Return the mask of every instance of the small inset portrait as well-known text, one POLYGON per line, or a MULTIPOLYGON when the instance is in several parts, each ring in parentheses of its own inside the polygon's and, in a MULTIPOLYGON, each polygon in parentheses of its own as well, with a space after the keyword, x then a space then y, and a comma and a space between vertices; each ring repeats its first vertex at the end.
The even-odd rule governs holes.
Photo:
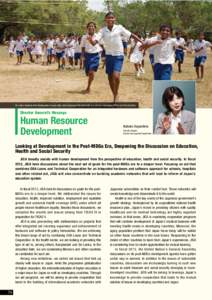
POLYGON ((169 81, 162 83, 154 80, 153 85, 153 112, 154 134, 195 134, 196 129, 195 110, 195 81, 169 81))

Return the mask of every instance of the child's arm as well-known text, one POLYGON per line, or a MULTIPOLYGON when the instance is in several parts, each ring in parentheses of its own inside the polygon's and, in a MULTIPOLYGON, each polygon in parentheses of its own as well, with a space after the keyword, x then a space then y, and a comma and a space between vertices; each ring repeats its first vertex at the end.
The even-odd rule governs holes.
POLYGON ((141 45, 139 49, 140 51, 145 50, 146 50, 157 45, 158 45, 162 44, 162 40, 156 40, 156 41, 149 43, 147 42, 141 45))

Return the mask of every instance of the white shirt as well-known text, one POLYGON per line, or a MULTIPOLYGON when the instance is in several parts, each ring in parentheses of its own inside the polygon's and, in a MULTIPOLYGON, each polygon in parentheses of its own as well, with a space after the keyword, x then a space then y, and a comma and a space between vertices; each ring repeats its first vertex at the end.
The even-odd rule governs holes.
POLYGON ((34 42, 33 43, 34 49, 32 49, 36 52, 42 52, 42 50, 43 42, 41 41, 36 41, 34 42))
POLYGON ((185 47, 185 39, 181 37, 180 38, 176 38, 173 40, 175 40, 177 45, 176 49, 181 50, 182 50, 182 48, 178 48, 180 47, 178 46, 185 47))
POLYGON ((203 47, 203 49, 201 51, 195 52, 195 55, 196 57, 201 56, 207 56, 207 47, 211 47, 212 45, 210 42, 204 40, 200 41, 201 40, 196 40, 194 43, 194 50, 197 50, 203 47))
POLYGON ((55 45, 57 54, 58 53, 63 53, 61 52, 65 51, 65 49, 67 45, 66 41, 65 40, 61 41, 58 39, 57 41, 56 39, 55 45))
POLYGON ((138 49, 140 48, 142 44, 139 42, 132 41, 131 43, 131 47, 134 47, 133 52, 133 54, 137 54, 135 55, 140 54, 143 52, 138 49))
POLYGON ((54 47, 54 41, 55 43, 54 39, 50 39, 46 40, 45 44, 47 45, 47 49, 53 49, 54 47))
POLYGON ((154 55, 155 63, 166 64, 173 64, 175 61, 175 48, 177 48, 177 44, 175 40, 175 39, 170 38, 163 40, 161 40, 161 39, 160 36, 156 36, 149 39, 148 39, 146 43, 149 44, 158 40, 160 40, 163 42, 161 44, 153 46, 152 48, 154 48, 154 55))
POLYGON ((105 50, 107 55, 117 56, 124 55, 124 50, 122 40, 124 36, 128 41, 131 35, 131 32, 126 29, 121 25, 114 25, 111 31, 110 29, 109 31, 108 27, 105 27, 100 30, 97 35, 97 40, 99 41, 102 39, 104 43, 105 50))
POLYGON ((9 51, 13 51, 16 43, 15 40, 10 40, 9 43, 9 51))
POLYGON ((76 41, 73 39, 69 39, 65 42, 67 43, 67 48, 73 48, 74 49, 76 41))
POLYGON ((16 51, 24 51, 25 45, 24 41, 22 40, 18 41, 18 39, 15 43, 15 47, 16 51))
POLYGON ((81 45, 78 40, 77 40, 75 44, 75 53, 81 53, 81 45))
POLYGON ((172 112, 170 115, 171 125, 170 130, 170 134, 179 134, 179 132, 177 128, 179 123, 181 123, 181 112, 180 112, 176 115, 178 116, 174 116, 172 112))
MULTIPOLYGON (((81 40, 81 48, 85 48, 85 52, 88 53, 92 54, 101 52, 102 50, 102 49, 99 44, 97 44, 94 46, 87 40, 88 36, 88 34, 85 35, 84 34, 81 40)), ((95 34, 94 33, 93 38, 94 41, 97 40, 97 34, 95 34)))

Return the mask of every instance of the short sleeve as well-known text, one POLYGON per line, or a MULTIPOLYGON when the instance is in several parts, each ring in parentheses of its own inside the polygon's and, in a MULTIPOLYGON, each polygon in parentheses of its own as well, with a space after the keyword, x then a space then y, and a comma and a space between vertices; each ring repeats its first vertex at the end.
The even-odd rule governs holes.
POLYGON ((132 33, 124 27, 121 25, 120 24, 121 34, 127 39, 129 39, 132 33))

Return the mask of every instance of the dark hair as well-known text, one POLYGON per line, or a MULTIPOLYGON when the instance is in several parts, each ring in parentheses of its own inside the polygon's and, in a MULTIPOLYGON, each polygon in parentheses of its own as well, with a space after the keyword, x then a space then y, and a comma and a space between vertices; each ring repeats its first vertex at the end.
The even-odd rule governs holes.
POLYGON ((160 31, 161 31, 166 28, 169 28, 171 33, 172 33, 173 29, 172 31, 172 26, 168 24, 161 24, 159 30, 160 31))
POLYGON ((175 86, 170 87, 166 88, 166 89, 163 94, 162 99, 162 104, 166 107, 167 111, 168 114, 171 110, 170 109, 169 102, 173 100, 174 95, 175 95, 179 98, 182 98, 183 99, 183 103, 182 106, 183 108, 185 104, 184 99, 184 95, 182 91, 177 87, 175 86))
POLYGON ((105 18, 109 17, 112 16, 110 17, 115 17, 114 13, 110 11, 111 12, 108 12, 105 16, 105 18))
POLYGON ((87 24, 87 29, 91 24, 94 25, 95 29, 96 27, 96 23, 92 21, 87 24))

